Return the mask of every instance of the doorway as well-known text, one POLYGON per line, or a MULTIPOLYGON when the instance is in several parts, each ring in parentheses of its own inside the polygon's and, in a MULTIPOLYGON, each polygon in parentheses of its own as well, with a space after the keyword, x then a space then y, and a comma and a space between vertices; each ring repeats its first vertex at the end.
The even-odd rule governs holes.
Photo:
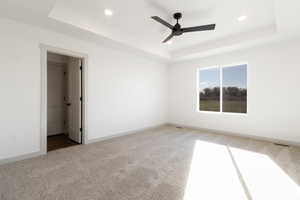
POLYGON ((47 151, 51 151, 76 145, 79 145, 83 143, 83 73, 83 58, 74 57, 52 52, 47 52, 47 151))

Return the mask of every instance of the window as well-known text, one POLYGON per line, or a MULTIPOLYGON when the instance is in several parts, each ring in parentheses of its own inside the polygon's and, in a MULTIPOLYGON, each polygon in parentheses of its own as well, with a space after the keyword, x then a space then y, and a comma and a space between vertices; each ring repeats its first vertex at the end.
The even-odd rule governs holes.
POLYGON ((247 64, 243 64, 239 65, 236 65, 206 68, 198 70, 199 83, 198 87, 199 101, 199 110, 202 111, 218 112, 227 113, 247 113, 247 64))
POLYGON ((208 69, 200 70, 199 79, 200 77, 200 110, 203 111, 212 111, 219 112, 220 110, 220 72, 219 68, 210 68, 212 69, 208 69))

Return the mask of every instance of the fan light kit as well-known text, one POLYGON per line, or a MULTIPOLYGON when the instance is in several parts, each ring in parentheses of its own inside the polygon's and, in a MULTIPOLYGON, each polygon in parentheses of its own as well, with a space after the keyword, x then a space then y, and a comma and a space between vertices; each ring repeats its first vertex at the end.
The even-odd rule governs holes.
POLYGON ((181 26, 178 22, 182 17, 182 13, 176 13, 172 16, 177 20, 177 22, 174 26, 167 22, 161 18, 157 16, 152 16, 151 18, 156 21, 167 27, 172 31, 170 35, 162 42, 165 43, 169 41, 175 36, 179 36, 183 34, 183 33, 192 32, 203 31, 207 31, 214 30, 216 25, 217 24, 211 24, 199 26, 183 28, 181 28, 181 26))

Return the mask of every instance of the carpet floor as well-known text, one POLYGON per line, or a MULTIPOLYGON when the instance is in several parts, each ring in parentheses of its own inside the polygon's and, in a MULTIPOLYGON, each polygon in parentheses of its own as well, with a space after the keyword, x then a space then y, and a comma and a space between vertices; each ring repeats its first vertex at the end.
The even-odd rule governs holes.
POLYGON ((234 200, 253 199, 261 200, 273 199, 287 200, 300 199, 299 185, 300 181, 300 149, 296 147, 282 147, 271 143, 238 137, 220 135, 192 129, 181 129, 171 126, 162 127, 87 145, 76 146, 49 152, 47 155, 0 166, 0 200, 7 200, 203 200, 226 199, 234 200))

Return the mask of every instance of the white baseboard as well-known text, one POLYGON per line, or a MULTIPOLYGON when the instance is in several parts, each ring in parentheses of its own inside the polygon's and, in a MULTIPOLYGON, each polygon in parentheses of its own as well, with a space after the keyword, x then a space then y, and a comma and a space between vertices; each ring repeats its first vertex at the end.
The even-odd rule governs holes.
POLYGON ((154 129, 167 125, 167 123, 162 123, 164 124, 154 125, 156 126, 145 127, 143 128, 130 130, 117 133, 112 135, 99 138, 93 139, 88 140, 86 143, 87 144, 96 143, 94 142, 99 142, 115 138, 128 135, 134 134, 139 132, 146 131, 154 129))
POLYGON ((55 132, 47 133, 47 138, 49 136, 53 136, 57 135, 66 134, 67 131, 61 131, 59 132, 55 132))
MULTIPOLYGON (((87 141, 86 144, 89 144, 102 141, 107 140, 114 138, 128 135, 136 133, 143 131, 145 131, 161 127, 167 124, 164 124, 166 123, 162 124, 161 124, 154 126, 147 127, 139 129, 131 130, 123 132, 117 133, 113 135, 90 140, 87 141)), ((6 164, 31 158, 36 157, 46 154, 41 151, 38 152, 36 152, 18 156, 0 160, 0 165, 6 164)))
POLYGON ((300 147, 300 143, 296 142, 289 141, 278 139, 271 138, 258 136, 251 135, 239 133, 230 132, 218 130, 212 129, 203 128, 194 126, 185 125, 173 123, 169 123, 166 125, 168 125, 185 128, 193 129, 201 131, 223 135, 235 136, 240 137, 251 139, 264 141, 273 143, 277 144, 281 144, 285 145, 292 146, 300 147))
POLYGON ((0 160, 0 165, 2 165, 10 163, 19 161, 32 158, 37 157, 42 155, 46 155, 43 152, 39 151, 37 152, 31 153, 18 156, 4 159, 0 160))
MULTIPOLYGON (((292 146, 296 146, 300 147, 300 143, 276 139, 250 135, 237 133, 223 131, 217 130, 198 127, 179 124, 171 123, 164 123, 154 126, 146 127, 144 128, 131 130, 118 133, 108 136, 95 139, 88 140, 85 144, 90 144, 92 143, 99 142, 107 140, 118 137, 134 134, 139 132, 146 131, 158 128, 167 125, 176 126, 198 130, 217 134, 225 135, 242 137, 252 139, 265 141, 269 142, 274 143, 284 144, 292 146)), ((5 159, 0 160, 0 165, 1 165, 14 162, 31 158, 43 155, 46 155, 41 151, 37 152, 36 152, 5 159)))

